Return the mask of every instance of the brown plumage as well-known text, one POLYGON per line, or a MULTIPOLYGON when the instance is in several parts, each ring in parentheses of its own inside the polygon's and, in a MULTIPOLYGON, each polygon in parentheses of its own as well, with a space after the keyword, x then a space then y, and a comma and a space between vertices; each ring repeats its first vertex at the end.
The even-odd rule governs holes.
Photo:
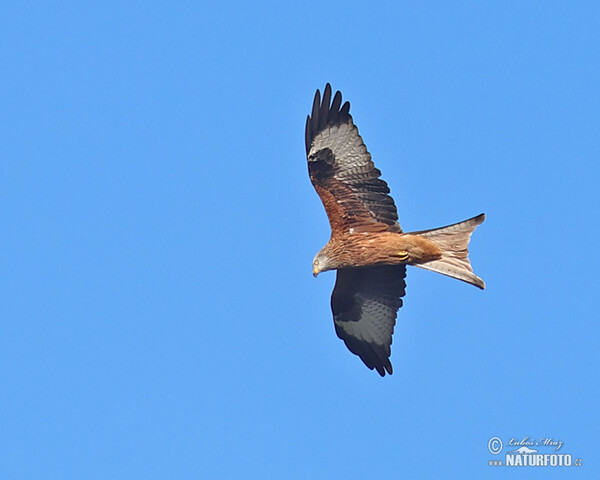
POLYGON ((310 179, 323 203, 331 226, 331 239, 316 256, 313 263, 313 272, 315 276, 320 272, 335 269, 337 276, 331 302, 336 332, 352 352, 359 356, 370 369, 376 369, 380 375, 391 374, 390 349, 397 311, 402 305, 405 288, 406 265, 413 265, 453 277, 484 289, 485 283, 473 273, 468 257, 468 245, 472 231, 486 219, 483 214, 465 221, 437 229, 408 233, 404 233, 399 225, 397 211, 386 182, 380 178, 381 172, 375 167, 349 112, 350 102, 342 103, 341 92, 337 92, 331 101, 332 87, 327 84, 321 101, 320 91, 316 91, 311 114, 307 118, 305 137, 310 179))

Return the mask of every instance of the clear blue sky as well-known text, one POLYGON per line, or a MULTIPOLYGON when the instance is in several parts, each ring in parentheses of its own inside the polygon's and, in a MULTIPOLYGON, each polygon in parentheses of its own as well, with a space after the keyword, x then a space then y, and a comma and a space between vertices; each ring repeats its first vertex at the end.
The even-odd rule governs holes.
POLYGON ((476 478, 508 478, 506 469, 488 466, 490 437, 551 437, 565 442, 562 451, 584 459, 582 468, 528 468, 519 475, 534 478, 598 478, 600 320, 597 307, 600 155, 600 8, 597 2, 218 2, 5 2, 0 13, 0 220, 0 479, 259 479, 476 478), (314 93, 328 82, 342 91, 373 158, 391 188, 405 231, 445 225, 485 212, 488 220, 473 235, 471 262, 489 287, 484 291, 430 272, 409 268, 405 306, 400 310, 392 350, 393 376, 381 378, 350 353, 334 333, 329 301, 335 274, 311 275, 311 259, 330 236, 324 210, 308 179, 304 148, 304 124, 314 93))

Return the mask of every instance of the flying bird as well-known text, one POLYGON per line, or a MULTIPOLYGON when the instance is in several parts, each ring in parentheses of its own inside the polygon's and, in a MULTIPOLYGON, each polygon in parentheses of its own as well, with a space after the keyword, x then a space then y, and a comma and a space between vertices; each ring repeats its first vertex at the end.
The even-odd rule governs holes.
POLYGON ((331 228, 331 238, 313 259, 313 273, 315 277, 322 271, 338 270, 331 300, 335 332, 351 352, 359 356, 369 369, 375 369, 382 377, 393 372, 390 360, 392 337, 398 309, 402 306, 405 287, 406 266, 411 265, 443 274, 484 289, 485 282, 474 274, 468 256, 468 246, 472 231, 486 219, 484 213, 461 222, 435 229, 405 233, 399 225, 396 206, 386 182, 380 178, 381 172, 374 165, 350 113, 350 102, 342 103, 341 91, 337 91, 333 97, 331 86, 327 83, 321 99, 320 90, 316 91, 311 114, 307 117, 305 137, 309 176, 325 208, 331 228))

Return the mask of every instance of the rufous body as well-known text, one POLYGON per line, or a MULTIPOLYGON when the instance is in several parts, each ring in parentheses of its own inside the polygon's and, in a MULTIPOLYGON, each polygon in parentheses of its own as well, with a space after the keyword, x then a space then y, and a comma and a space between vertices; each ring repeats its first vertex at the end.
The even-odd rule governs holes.
POLYGON ((333 263, 329 265, 331 269, 380 265, 390 265, 405 264, 416 265, 440 259, 442 255, 440 248, 432 241, 419 235, 390 232, 373 233, 369 232, 349 233, 342 238, 332 237, 322 250, 333 263))

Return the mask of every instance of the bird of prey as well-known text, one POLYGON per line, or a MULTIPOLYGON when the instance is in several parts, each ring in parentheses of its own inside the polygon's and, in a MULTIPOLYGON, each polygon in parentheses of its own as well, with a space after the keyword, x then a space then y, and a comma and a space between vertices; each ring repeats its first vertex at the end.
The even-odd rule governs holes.
POLYGON ((398 222, 397 210, 386 182, 380 178, 381 172, 375 167, 349 112, 350 102, 342 103, 341 92, 337 91, 333 97, 331 86, 327 83, 321 100, 320 90, 316 91, 311 114, 307 117, 305 137, 309 176, 325 208, 331 226, 331 239, 316 255, 313 262, 313 273, 315 277, 322 271, 337 270, 336 282, 331 299, 335 330, 351 352, 359 356, 369 369, 375 369, 382 377, 393 372, 389 358, 397 311, 402 305, 401 297, 405 295, 405 283, 406 265, 413 265, 458 279, 484 289, 485 282, 474 274, 468 256, 468 246, 472 231, 485 220, 485 215, 481 214, 468 220, 440 228, 404 233, 398 222))

